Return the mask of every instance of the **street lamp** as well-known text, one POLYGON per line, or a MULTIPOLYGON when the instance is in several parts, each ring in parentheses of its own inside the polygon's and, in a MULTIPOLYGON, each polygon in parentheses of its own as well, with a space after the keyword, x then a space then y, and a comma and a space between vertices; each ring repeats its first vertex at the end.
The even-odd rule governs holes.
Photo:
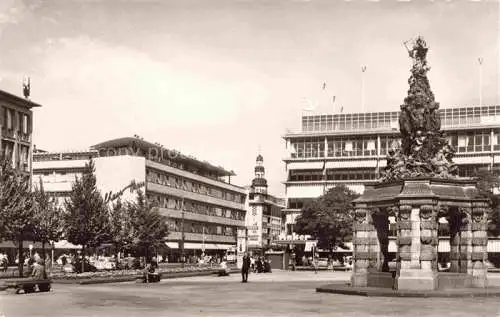
POLYGON ((184 220, 185 216, 184 205, 184 197, 182 197, 181 208, 181 212, 182 216, 181 221, 181 242, 180 247, 181 263, 181 267, 184 268, 185 258, 184 242, 185 240, 184 220))

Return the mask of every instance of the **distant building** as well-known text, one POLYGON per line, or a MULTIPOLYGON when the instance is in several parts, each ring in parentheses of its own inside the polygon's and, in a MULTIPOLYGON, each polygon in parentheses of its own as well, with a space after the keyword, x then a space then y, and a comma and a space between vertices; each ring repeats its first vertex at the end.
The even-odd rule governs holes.
MULTIPOLYGON (((229 183, 234 173, 225 169, 149 142, 137 137, 127 137, 99 143, 87 151, 66 153, 34 153, 34 176, 42 178, 45 191, 56 194, 62 200, 67 197, 76 176, 80 176, 83 168, 91 156, 95 164, 97 184, 102 193, 116 192, 122 189, 132 181, 145 184, 144 190, 148 201, 153 205, 158 207, 160 212, 169 218, 168 223, 170 232, 167 238, 168 256, 170 261, 178 261, 182 244, 182 232, 184 232, 184 248, 186 257, 199 256, 204 250, 206 254, 223 256, 228 251, 236 251, 238 231, 244 234, 246 189, 229 183)), ((123 199, 130 200, 136 197, 126 190, 123 199)))
POLYGON ((259 154, 256 159, 255 176, 249 189, 248 200, 248 207, 245 220, 247 231, 247 246, 248 250, 258 254, 265 249, 276 246, 276 242, 281 234, 284 217, 283 211, 285 207, 285 203, 284 199, 276 198, 268 193, 268 188, 267 181, 265 177, 265 169, 263 163, 263 157, 259 154))

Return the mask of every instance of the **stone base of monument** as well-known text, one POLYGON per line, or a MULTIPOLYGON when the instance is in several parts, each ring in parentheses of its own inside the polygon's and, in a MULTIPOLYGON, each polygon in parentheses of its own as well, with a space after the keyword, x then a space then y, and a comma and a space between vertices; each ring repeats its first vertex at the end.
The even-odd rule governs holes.
MULTIPOLYGON (((473 277, 469 275, 462 273, 439 273, 437 276, 438 289, 451 289, 466 288, 470 288, 474 287, 473 283, 473 277)), ((480 286, 483 287, 485 286, 480 286)))
POLYGON ((421 291, 434 290, 438 289, 438 280, 437 273, 431 271, 413 270, 400 270, 400 276, 396 280, 395 284, 395 288, 399 290, 410 290, 421 291))
POLYGON ((370 287, 374 287, 389 288, 391 289, 395 287, 395 277, 393 273, 387 272, 372 272, 367 275, 367 286, 370 287))
POLYGON ((468 287, 450 288, 431 290, 407 290, 395 289, 384 287, 359 287, 351 286, 350 283, 337 283, 326 285, 316 288, 316 292, 347 295, 386 297, 420 297, 424 298, 439 297, 455 298, 472 297, 480 298, 483 297, 500 297, 500 287, 468 287))

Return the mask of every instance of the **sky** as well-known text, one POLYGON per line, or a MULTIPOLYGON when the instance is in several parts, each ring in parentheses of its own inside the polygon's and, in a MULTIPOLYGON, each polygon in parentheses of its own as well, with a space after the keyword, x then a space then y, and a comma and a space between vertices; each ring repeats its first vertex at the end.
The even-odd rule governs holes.
POLYGON ((0 89, 22 96, 21 84, 24 76, 31 77, 31 99, 44 107, 34 109, 34 144, 39 148, 51 151, 85 149, 104 140, 137 134, 143 138, 235 171, 237 175, 231 182, 243 186, 251 183, 257 153, 263 154, 270 193, 284 196, 285 165, 282 160, 287 155, 283 134, 300 129, 300 118, 306 108, 314 107, 313 113, 331 113, 343 107, 343 112, 398 110, 407 92, 411 63, 403 43, 419 35, 423 36, 430 48, 428 55, 430 83, 437 100, 444 107, 479 104, 480 76, 478 57, 482 57, 482 86, 483 104, 498 104, 500 97, 500 2, 496 0, 412 0, 408 1, 386 0, 211 0, 0 0, 0 89), (361 105, 361 66, 365 66, 365 107, 361 105))

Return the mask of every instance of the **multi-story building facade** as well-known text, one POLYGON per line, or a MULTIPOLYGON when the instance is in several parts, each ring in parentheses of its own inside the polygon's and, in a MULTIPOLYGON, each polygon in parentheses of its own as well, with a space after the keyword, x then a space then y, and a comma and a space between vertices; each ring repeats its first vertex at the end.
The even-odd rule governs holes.
MULTIPOLYGON (((37 153, 34 157, 34 175, 42 177, 45 191, 55 193, 62 199, 68 196, 74 177, 80 175, 89 158, 93 158, 98 189, 103 193, 118 192, 133 181, 145 184, 144 190, 149 203, 158 208, 161 213, 168 217, 170 233, 167 239, 170 261, 178 261, 183 244, 186 256, 204 253, 209 254, 221 254, 230 249, 236 249, 238 232, 244 231, 246 190, 229 182, 234 173, 195 158, 165 148, 158 144, 154 144, 137 137, 110 140, 95 145, 88 151, 69 153, 37 153)), ((135 199, 135 195, 125 190, 123 200, 135 199)))
POLYGON ((275 246, 275 242, 279 237, 282 231, 283 211, 285 207, 285 203, 284 199, 276 198, 268 193, 268 188, 267 181, 265 177, 265 168, 263 164, 263 157, 259 154, 256 159, 255 176, 249 189, 248 198, 248 207, 245 220, 247 231, 247 249, 253 253, 257 254, 261 254, 263 250, 275 246))
MULTIPOLYGON (((317 197, 336 184, 344 184, 362 194, 365 185, 376 182, 386 165, 386 156, 389 149, 399 142, 398 110, 391 112, 353 113, 326 115, 307 115, 302 117, 302 127, 301 131, 287 133, 284 137, 290 155, 284 159, 286 165, 287 177, 285 181, 287 204, 286 214, 287 240, 299 240, 293 231, 293 225, 303 206, 308 201, 317 197)), ((490 106, 460 107, 440 109, 442 128, 445 132, 450 143, 456 150, 454 161, 458 165, 459 176, 474 176, 477 170, 483 168, 491 169, 500 167, 500 105, 490 106)))
MULTIPOLYGON (((30 178, 31 172, 32 154, 33 108, 42 106, 26 98, 22 98, 4 91, 0 89, 0 154, 11 159, 14 167, 28 178, 30 178)), ((15 257, 15 251, 16 247, 12 241, 4 241, 0 243, 0 249, 4 249, 9 255, 9 260, 12 261, 15 257)), ((32 245, 34 242, 27 242, 25 246, 32 245)))
POLYGON ((32 108, 42 106, 25 98, 22 98, 0 90, 0 153, 12 159, 12 162, 15 168, 24 172, 29 175, 31 171, 31 157, 33 121, 33 115, 32 108))

